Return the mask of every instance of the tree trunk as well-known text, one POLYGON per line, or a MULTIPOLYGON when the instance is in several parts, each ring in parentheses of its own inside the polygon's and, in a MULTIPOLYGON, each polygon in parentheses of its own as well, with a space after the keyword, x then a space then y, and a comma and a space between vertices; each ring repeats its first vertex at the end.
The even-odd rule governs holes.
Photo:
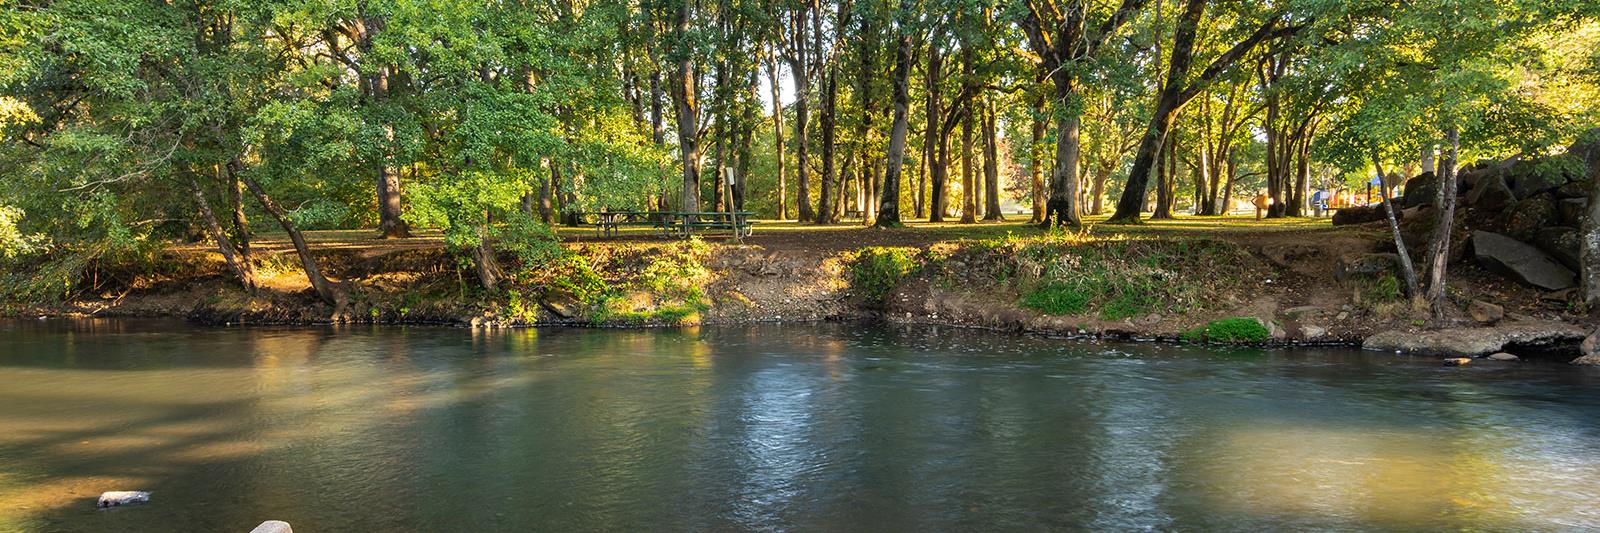
MULTIPOLYGON (((683 182, 682 196, 680 204, 682 210, 688 212, 699 211, 700 177, 700 155, 699 120, 700 108, 698 100, 699 75, 693 61, 693 54, 681 49, 672 80, 671 91, 677 118, 678 133, 683 182)), ((683 2, 678 7, 675 24, 675 33, 681 38, 687 39, 687 35, 691 31, 690 2, 683 2)))
MULTIPOLYGON (((1078 206, 1079 190, 1078 167, 1080 144, 1079 134, 1081 122, 1079 113, 1057 113, 1056 124, 1057 134, 1055 166, 1050 185, 1050 195, 1041 227, 1049 227, 1054 219, 1054 225, 1075 228, 1083 226, 1078 206)), ((1058 87, 1058 95, 1062 92, 1058 87)))
POLYGON ((1170 129, 1174 115, 1184 101, 1183 85, 1187 79, 1193 57, 1193 48, 1199 23, 1205 7, 1206 0, 1188 0, 1184 11, 1177 20, 1167 78, 1158 96, 1155 108, 1135 156, 1126 186, 1110 221, 1120 223, 1137 223, 1140 218, 1151 172, 1170 129))
POLYGON ((1156 202, 1150 219, 1173 219, 1173 174, 1171 152, 1174 135, 1170 133, 1163 142, 1157 157, 1154 171, 1157 177, 1156 196, 1156 202))
MULTIPOLYGON (((251 232, 244 208, 244 187, 241 181, 235 176, 225 176, 219 175, 218 178, 224 178, 230 184, 230 205, 232 212, 235 245, 240 255, 246 262, 250 262, 251 242, 251 232)), ((237 157, 229 162, 237 167, 240 163, 237 157)))
POLYGON ((1443 175, 1436 193, 1435 206, 1438 217, 1428 249, 1427 261, 1429 268, 1427 298, 1435 324, 1441 324, 1448 317, 1449 305, 1446 290, 1447 286, 1446 275, 1457 195, 1459 140, 1459 127, 1453 124, 1447 130, 1448 147, 1442 165, 1443 175))
POLYGON ((1378 158, 1374 157, 1373 161, 1375 169, 1380 179, 1380 194, 1382 198, 1386 216, 1399 259, 1401 272, 1407 295, 1413 299, 1420 298, 1421 292, 1417 272, 1412 262, 1409 250, 1402 235, 1388 191, 1386 174, 1382 165, 1378 158))
POLYGON ((787 186, 785 170, 785 150, 783 130, 783 111, 781 106, 778 70, 776 62, 768 63, 768 75, 771 91, 774 133, 774 150, 778 187, 778 219, 787 220, 789 216, 787 209, 787 186))
POLYGON ((997 138, 997 128, 994 105, 992 99, 986 99, 983 125, 985 197, 985 221, 1000 221, 1005 220, 1001 211, 1000 182, 998 167, 997 138))
POLYGON ((925 139, 926 151, 931 158, 929 162, 929 179, 928 218, 929 222, 942 222, 947 214, 947 195, 948 143, 941 127, 943 113, 942 102, 942 93, 939 86, 939 81, 942 77, 943 56, 937 42, 930 42, 929 57, 926 69, 927 102, 925 108, 927 118, 925 139))
POLYGON ((973 138, 972 134, 973 118, 969 105, 969 109, 962 112, 961 126, 961 150, 960 159, 962 174, 962 181, 961 185, 963 196, 961 223, 966 224, 976 223, 976 178, 973 167, 972 148, 973 138))
POLYGON ((253 295, 257 290, 257 282, 253 266, 248 256, 236 247, 217 219, 203 190, 197 180, 191 180, 192 193, 199 209, 203 224, 217 245, 219 253, 224 257, 225 262, 234 273, 245 290, 253 295))
POLYGON ((241 179, 267 213, 274 218, 288 235, 296 251, 308 280, 317 296, 326 303, 335 306, 335 315, 342 315, 345 305, 345 296, 337 286, 323 275, 302 233, 288 217, 287 213, 276 203, 256 181, 247 174, 239 172, 231 167, 228 171, 241 179))
POLYGON ((502 273, 497 256, 492 246, 489 233, 489 216, 486 211, 483 224, 476 225, 477 241, 472 250, 473 262, 482 287, 486 290, 493 291, 497 289, 502 273))
POLYGON ((828 65, 823 80, 821 109, 819 115, 819 121, 821 140, 822 162, 821 190, 819 195, 815 222, 822 225, 835 223, 836 219, 832 204, 836 193, 834 183, 837 178, 835 163, 835 156, 837 97, 837 71, 833 65, 828 65))
POLYGON ((1031 126, 1030 144, 1028 150, 1030 157, 1029 169, 1031 181, 1031 199, 1032 211, 1030 223, 1037 224, 1044 223, 1046 194, 1043 166, 1046 151, 1042 148, 1045 133, 1044 108, 1045 97, 1040 93, 1034 102, 1034 110, 1031 126))

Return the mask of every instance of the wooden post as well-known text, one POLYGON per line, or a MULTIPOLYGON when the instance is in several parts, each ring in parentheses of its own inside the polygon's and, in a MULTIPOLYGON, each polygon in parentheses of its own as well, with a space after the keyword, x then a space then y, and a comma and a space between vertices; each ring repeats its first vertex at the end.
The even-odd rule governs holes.
POLYGON ((731 199, 725 203, 734 237, 734 241, 741 243, 743 235, 739 226, 737 208, 731 200, 734 181, 736 174, 732 167, 723 167, 723 172, 725 177, 723 181, 724 191, 724 198, 731 199))

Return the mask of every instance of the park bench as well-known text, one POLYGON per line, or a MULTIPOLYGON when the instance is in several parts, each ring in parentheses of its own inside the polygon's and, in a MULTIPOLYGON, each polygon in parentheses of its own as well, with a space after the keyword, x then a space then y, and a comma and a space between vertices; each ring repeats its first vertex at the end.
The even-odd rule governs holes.
POLYGON ((737 237, 746 237, 752 235, 754 222, 749 219, 755 213, 746 211, 732 212, 662 212, 663 220, 670 226, 668 233, 679 236, 686 237, 702 231, 721 230, 732 231, 737 237))

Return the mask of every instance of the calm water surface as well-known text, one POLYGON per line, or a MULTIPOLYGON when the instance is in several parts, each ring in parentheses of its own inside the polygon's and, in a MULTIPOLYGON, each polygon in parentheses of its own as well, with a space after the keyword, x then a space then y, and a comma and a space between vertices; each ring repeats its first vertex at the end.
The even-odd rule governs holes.
POLYGON ((839 325, 727 327, 673 331, 527 330, 488 333, 446 328, 199 328, 169 321, 0 322, 0 531, 246 531, 265 518, 291 521, 298 531, 681 530, 1200 530, 1373 529, 1600 530, 1600 373, 1556 364, 1526 363, 1443 368, 1434 361, 1342 350, 1261 351, 1089 343, 950 329, 839 325), (97 512, 91 502, 101 490, 154 490, 152 504, 97 512))

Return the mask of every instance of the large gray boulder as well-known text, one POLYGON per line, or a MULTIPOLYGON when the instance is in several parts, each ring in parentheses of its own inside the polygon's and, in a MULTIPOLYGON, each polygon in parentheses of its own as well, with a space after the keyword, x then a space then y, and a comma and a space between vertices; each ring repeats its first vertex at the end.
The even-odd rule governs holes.
POLYGON ((1553 196, 1548 194, 1538 194, 1518 201, 1502 211, 1501 219, 1505 234, 1513 239, 1525 241, 1533 240, 1540 229, 1547 227, 1558 225, 1559 214, 1553 196))
MULTIPOLYGON (((1339 209, 1333 214, 1332 225, 1347 225, 1368 223, 1386 220, 1387 216, 1382 203, 1369 206, 1358 206, 1339 209)), ((1397 209, 1396 214, 1397 219, 1403 219, 1402 211, 1397 209)))
POLYGON ((1575 227, 1559 226, 1540 229, 1532 243, 1562 264, 1575 272, 1580 271, 1581 241, 1580 232, 1575 227))
POLYGON ((1438 181, 1434 173, 1425 172, 1406 181, 1404 185, 1404 192, 1397 203, 1402 209, 1421 205, 1431 205, 1436 194, 1438 181))
POLYGON ((1556 205, 1558 214, 1558 218, 1561 224, 1576 227, 1581 226, 1587 210, 1587 198, 1565 198, 1557 201, 1556 205))
POLYGON ((1491 174, 1478 179, 1476 186, 1472 188, 1466 197, 1466 204, 1476 209, 1490 210, 1501 209, 1515 201, 1516 197, 1506 183, 1503 177, 1497 174, 1491 174))
POLYGON ((1551 291, 1567 289, 1577 286, 1574 272, 1534 246, 1497 233, 1482 231, 1474 231, 1471 238, 1471 245, 1475 260, 1486 269, 1506 275, 1527 285, 1551 291))
POLYGON ((1368 350, 1387 351, 1417 355, 1439 355, 1461 357, 1479 356, 1505 351, 1511 346, 1522 348, 1559 348, 1576 346, 1585 339, 1586 331, 1576 326, 1560 322, 1518 322, 1490 327, 1456 328, 1426 331, 1393 330, 1376 333, 1363 341, 1363 348, 1368 350))

